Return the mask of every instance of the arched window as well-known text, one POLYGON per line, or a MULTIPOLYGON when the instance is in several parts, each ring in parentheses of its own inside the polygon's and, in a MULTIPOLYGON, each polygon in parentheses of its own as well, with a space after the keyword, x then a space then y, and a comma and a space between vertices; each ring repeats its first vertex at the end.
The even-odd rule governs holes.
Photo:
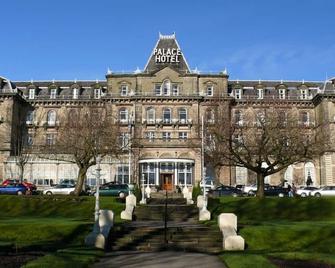
POLYGON ((207 123, 210 123, 211 124, 215 122, 215 118, 214 111, 212 109, 208 109, 206 112, 206 119, 207 123))
POLYGON ((153 107, 149 107, 147 110, 147 122, 150 123, 154 123, 155 121, 155 109, 153 107))
POLYGON ((165 80, 163 83, 163 95, 166 96, 170 96, 171 90, 171 82, 169 80, 165 80))
POLYGON ((56 123, 56 111, 52 110, 50 110, 49 112, 48 110, 47 117, 47 124, 50 126, 54 126, 56 123))
POLYGON ((187 119, 187 109, 185 108, 180 108, 178 112, 179 116, 179 119, 180 123, 186 123, 187 119))
POLYGON ((163 122, 166 123, 171 123, 171 109, 169 108, 165 108, 163 111, 163 122))
POLYGON ((125 108, 121 108, 119 111, 119 121, 122 123, 128 123, 128 110, 125 108))
POLYGON ((206 96, 213 96, 214 92, 214 88, 213 85, 207 85, 206 94, 206 96))

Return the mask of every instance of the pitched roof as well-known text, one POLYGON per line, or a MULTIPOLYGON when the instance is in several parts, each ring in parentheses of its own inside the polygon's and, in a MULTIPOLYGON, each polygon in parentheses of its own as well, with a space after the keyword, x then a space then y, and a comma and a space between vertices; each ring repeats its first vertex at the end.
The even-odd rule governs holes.
POLYGON ((190 73, 190 69, 177 41, 174 34, 170 35, 163 35, 159 34, 159 38, 152 52, 144 69, 144 72, 153 73, 158 71, 168 66, 173 69, 182 74, 190 73))

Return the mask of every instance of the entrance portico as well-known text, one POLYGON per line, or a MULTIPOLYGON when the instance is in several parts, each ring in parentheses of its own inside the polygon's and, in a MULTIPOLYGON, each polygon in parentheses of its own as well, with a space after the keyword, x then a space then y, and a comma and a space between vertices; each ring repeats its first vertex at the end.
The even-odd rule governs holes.
POLYGON ((151 186, 157 186, 161 187, 161 189, 170 191, 174 189, 177 185, 182 186, 186 185, 191 186, 193 185, 194 177, 194 160, 190 159, 182 159, 167 158, 163 159, 143 159, 139 161, 140 167, 141 178, 144 178, 144 184, 151 186))

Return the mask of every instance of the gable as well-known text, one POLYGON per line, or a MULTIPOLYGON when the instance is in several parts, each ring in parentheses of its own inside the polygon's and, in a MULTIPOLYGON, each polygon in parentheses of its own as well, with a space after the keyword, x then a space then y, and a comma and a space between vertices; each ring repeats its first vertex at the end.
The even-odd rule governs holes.
POLYGON ((166 67, 168 67, 176 71, 181 74, 190 73, 190 70, 182 52, 176 39, 175 34, 171 35, 162 35, 160 34, 157 42, 154 48, 144 69, 144 72, 149 73, 154 73, 166 67))

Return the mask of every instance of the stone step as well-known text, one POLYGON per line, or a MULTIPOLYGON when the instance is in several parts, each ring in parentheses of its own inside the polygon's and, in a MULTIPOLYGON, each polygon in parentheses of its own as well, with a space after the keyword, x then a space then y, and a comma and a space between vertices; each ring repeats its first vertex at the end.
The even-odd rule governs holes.
POLYGON ((181 197, 179 198, 170 198, 170 197, 166 199, 164 198, 151 198, 147 200, 147 203, 151 205, 152 204, 163 204, 167 203, 169 205, 175 204, 182 205, 186 205, 186 199, 181 197))

